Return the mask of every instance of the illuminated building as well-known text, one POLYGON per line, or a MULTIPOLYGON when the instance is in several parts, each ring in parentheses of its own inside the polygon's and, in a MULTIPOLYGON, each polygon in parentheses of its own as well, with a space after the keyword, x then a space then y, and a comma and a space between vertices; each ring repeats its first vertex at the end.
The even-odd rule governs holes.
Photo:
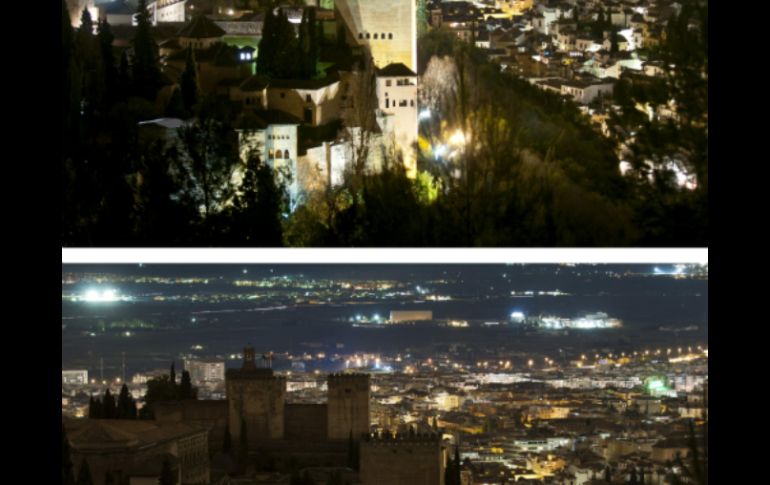
POLYGON ((211 360, 185 359, 184 364, 184 368, 190 373, 190 377, 193 384, 198 384, 206 382, 220 382, 224 381, 225 375, 225 364, 223 361, 211 360))
POLYGON ((433 319, 433 315, 432 311, 402 310, 392 310, 390 313, 390 317, 389 321, 392 323, 396 323, 420 321, 428 321, 433 319))
POLYGON ((68 384, 83 385, 88 383, 88 370, 62 370, 62 384, 68 384))

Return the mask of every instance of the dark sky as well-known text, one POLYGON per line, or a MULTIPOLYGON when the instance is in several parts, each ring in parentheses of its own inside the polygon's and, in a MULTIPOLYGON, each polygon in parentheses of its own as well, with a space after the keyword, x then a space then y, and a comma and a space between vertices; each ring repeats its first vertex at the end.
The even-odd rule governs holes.
POLYGON ((243 269, 247 269, 249 277, 256 277, 284 275, 303 275, 318 278, 328 278, 341 277, 345 278, 412 279, 423 279, 440 278, 448 274, 461 274, 464 278, 485 280, 492 278, 498 278, 504 273, 520 278, 532 278, 550 280, 556 283, 561 279, 579 274, 586 275, 610 271, 621 273, 651 273, 656 266, 663 270, 673 270, 673 264, 652 265, 646 264, 577 265, 571 267, 562 265, 544 264, 510 265, 494 264, 428 264, 424 265, 380 264, 319 264, 315 265, 301 264, 294 265, 283 264, 145 264, 141 266, 134 264, 113 265, 93 264, 71 264, 62 266, 62 272, 87 272, 110 273, 125 275, 208 277, 243 278, 243 269))

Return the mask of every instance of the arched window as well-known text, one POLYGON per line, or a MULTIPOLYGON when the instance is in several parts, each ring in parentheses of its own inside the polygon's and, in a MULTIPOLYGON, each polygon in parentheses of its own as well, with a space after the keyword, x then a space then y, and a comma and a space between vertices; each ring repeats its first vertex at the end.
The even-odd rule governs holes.
POLYGON ((376 41, 378 38, 378 34, 376 33, 374 33, 374 37, 373 37, 376 41))
POLYGON ((364 34, 363 33, 359 33, 359 39, 363 39, 364 38, 364 34))
POLYGON ((290 158, 289 153, 289 151, 288 150, 284 150, 284 157, 285 159, 289 159, 290 158))
POLYGON ((278 150, 275 150, 275 158, 277 159, 281 159, 282 157, 282 151, 280 149, 276 149, 278 150))
POLYGON ((391 33, 390 32, 388 37, 391 41, 393 38, 393 34, 391 33))
POLYGON ((370 35, 368 32, 366 35, 366 39, 370 39, 370 35))
POLYGON ((274 159, 274 153, 273 149, 270 149, 269 152, 269 156, 268 154, 270 160, 274 159))

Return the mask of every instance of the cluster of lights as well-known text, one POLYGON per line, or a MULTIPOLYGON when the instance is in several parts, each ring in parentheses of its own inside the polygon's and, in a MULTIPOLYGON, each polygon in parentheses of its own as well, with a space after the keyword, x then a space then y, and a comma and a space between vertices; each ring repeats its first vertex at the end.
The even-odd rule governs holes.
POLYGON ((100 289, 91 288, 86 290, 84 294, 74 297, 72 301, 81 301, 89 303, 103 303, 119 301, 125 299, 118 294, 118 292, 114 289, 110 288, 100 289))
POLYGON ((547 329, 586 329, 609 328, 617 328, 622 326, 620 319, 611 318, 605 313, 599 312, 599 313, 587 315, 583 317, 575 319, 548 316, 540 318, 540 326, 547 329))

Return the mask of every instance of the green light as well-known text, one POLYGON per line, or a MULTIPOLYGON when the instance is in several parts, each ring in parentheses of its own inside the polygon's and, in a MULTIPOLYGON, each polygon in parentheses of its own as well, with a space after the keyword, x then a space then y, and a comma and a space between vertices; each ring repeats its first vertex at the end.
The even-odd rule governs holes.
POLYGON ((667 387, 664 380, 659 378, 648 378, 646 386, 649 393, 654 394, 663 392, 668 391, 667 387))

